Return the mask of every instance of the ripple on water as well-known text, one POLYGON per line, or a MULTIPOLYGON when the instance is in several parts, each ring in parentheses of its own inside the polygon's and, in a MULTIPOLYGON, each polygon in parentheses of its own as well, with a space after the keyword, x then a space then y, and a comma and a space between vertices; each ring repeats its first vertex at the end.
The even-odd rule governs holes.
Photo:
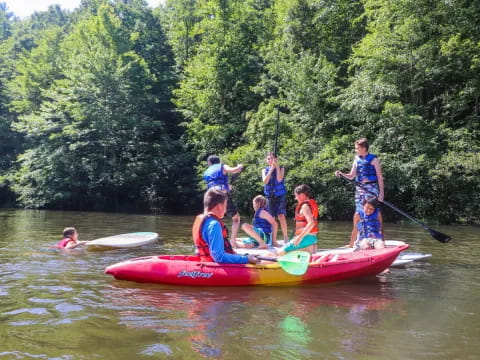
POLYGON ((151 356, 158 355, 162 354, 170 356, 174 354, 173 353, 172 349, 167 345, 163 344, 152 344, 154 345, 147 346, 141 353, 141 354, 151 356))
POLYGON ((67 303, 62 303, 57 305, 56 304, 55 309, 59 312, 64 314, 67 313, 83 311, 84 309, 84 307, 80 305, 71 304, 67 303))
POLYGON ((29 298, 28 300, 33 303, 42 304, 55 304, 59 303, 63 301, 62 299, 58 299, 42 298, 29 298))
POLYGON ((45 354, 34 354, 26 352, 18 351, 10 351, 6 352, 0 352, 0 359, 4 358, 9 360, 20 359, 38 359, 59 360, 71 360, 72 358, 73 357, 67 355, 58 357, 51 357, 45 354))
POLYGON ((21 308, 19 309, 13 310, 9 312, 4 313, 4 315, 15 315, 28 313, 29 314, 38 315, 42 315, 49 314, 48 310, 44 308, 21 308))

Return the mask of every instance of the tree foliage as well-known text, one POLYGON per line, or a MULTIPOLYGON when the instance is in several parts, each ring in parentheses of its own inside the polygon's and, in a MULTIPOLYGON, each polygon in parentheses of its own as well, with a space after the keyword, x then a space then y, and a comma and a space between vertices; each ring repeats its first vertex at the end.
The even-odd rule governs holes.
MULTIPOLYGON (((480 46, 479 3, 463 0, 436 2, 428 0, 389 1, 385 0, 169 0, 153 11, 144 0, 83 0, 79 8, 69 13, 56 6, 19 21, 4 4, 0 6, 0 172, 2 201, 11 200, 14 191, 19 205, 33 207, 93 209, 164 209, 174 211, 199 209, 205 156, 217 152, 227 164, 243 163, 249 165, 235 184, 235 195, 243 212, 250 211, 251 198, 262 191, 260 173, 266 152, 273 148, 277 116, 280 122, 279 146, 280 160, 287 170, 286 182, 290 191, 300 183, 311 184, 325 219, 351 219, 353 208, 352 190, 332 175, 336 169, 346 170, 351 166, 354 140, 366 136, 382 161, 386 184, 386 198, 407 211, 431 222, 480 222, 480 46)), ((396 215, 386 211, 386 219, 396 219, 396 215)))

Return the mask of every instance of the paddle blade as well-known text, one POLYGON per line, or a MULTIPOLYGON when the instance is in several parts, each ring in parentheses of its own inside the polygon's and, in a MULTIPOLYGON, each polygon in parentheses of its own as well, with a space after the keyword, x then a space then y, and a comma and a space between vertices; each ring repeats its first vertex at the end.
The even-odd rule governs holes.
POLYGON ((294 275, 303 275, 307 271, 310 260, 310 253, 306 251, 292 251, 277 259, 279 264, 285 272, 294 275))
POLYGON ((427 230, 431 235, 434 238, 440 242, 445 243, 449 242, 451 239, 451 237, 447 235, 430 228, 427 229, 427 230))

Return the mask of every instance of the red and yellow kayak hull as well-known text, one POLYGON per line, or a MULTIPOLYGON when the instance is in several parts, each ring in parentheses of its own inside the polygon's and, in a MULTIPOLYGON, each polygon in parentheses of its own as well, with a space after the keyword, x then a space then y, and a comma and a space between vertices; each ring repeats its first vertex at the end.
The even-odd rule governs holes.
POLYGON ((152 256, 133 259, 115 264, 106 268, 105 273, 112 275, 117 279, 146 283, 152 283, 197 286, 208 286, 285 285, 293 285, 311 283, 322 283, 333 282, 360 277, 375 275, 385 270, 391 265, 400 252, 408 248, 407 244, 381 249, 361 251, 338 255, 330 258, 325 256, 313 257, 305 274, 299 276, 288 274, 277 263, 255 265, 245 264, 221 264, 210 262, 200 262, 197 256, 179 255, 172 255, 152 256))

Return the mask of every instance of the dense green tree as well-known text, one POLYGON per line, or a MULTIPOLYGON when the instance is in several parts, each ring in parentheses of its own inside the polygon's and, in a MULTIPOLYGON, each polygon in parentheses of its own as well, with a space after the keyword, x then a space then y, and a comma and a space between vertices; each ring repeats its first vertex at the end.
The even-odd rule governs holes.
POLYGON ((469 173, 479 173, 479 166, 469 166, 462 169, 462 162, 470 163, 478 142, 479 113, 476 104, 478 100, 478 73, 475 68, 478 51, 479 35, 477 22, 473 20, 480 15, 478 4, 459 1, 434 3, 430 1, 405 1, 395 3, 377 0, 365 2, 365 15, 368 19, 368 33, 356 47, 351 58, 351 83, 339 98, 342 107, 349 116, 351 129, 372 139, 375 147, 383 156, 389 197, 403 204, 410 210, 427 218, 435 209, 435 218, 445 221, 456 221, 464 217, 463 210, 451 204, 448 196, 444 196, 446 176, 451 179, 447 182, 456 187, 462 182, 465 193, 471 194, 474 203, 478 204, 478 183, 472 182, 469 173), (457 159, 459 167, 453 177, 449 170, 453 153, 457 159), (445 173, 441 180, 438 176, 439 168, 445 169, 445 173), (458 146, 460 141, 473 147, 458 146))
MULTIPOLYGON (((32 207, 102 209, 200 209, 204 185, 199 175, 205 170, 204 155, 218 152, 226 163, 243 163, 249 165, 235 183, 235 194, 243 212, 250 211, 252 197, 263 190, 260 178, 265 152, 273 148, 277 117, 280 123, 279 146, 281 161, 287 168, 287 185, 290 192, 299 182, 312 185, 324 218, 351 219, 353 208, 352 189, 333 176, 334 171, 351 167, 354 140, 367 136, 373 152, 380 155, 386 180, 386 199, 421 218, 443 222, 480 222, 480 46, 479 3, 463 0, 442 2, 403 0, 276 0, 168 0, 152 12, 144 0, 82 0, 80 8, 68 13, 56 5, 22 20, 14 18, 3 3, 0 7, 0 197, 5 201, 10 180, 21 205, 32 207)), ((388 220, 399 218, 386 209, 385 216, 388 220)))
MULTIPOLYGON (((163 129, 162 119, 152 117, 149 107, 157 101, 151 90, 158 80, 152 72, 144 58, 135 51, 139 34, 125 27, 113 7, 106 4, 99 7, 97 15, 87 17, 78 22, 70 33, 60 45, 60 52, 50 47, 45 53, 39 45, 23 62, 30 79, 37 70, 36 65, 56 63, 48 58, 50 54, 56 54, 60 77, 52 82, 50 87, 41 87, 41 96, 33 96, 41 104, 31 112, 17 104, 17 110, 22 113, 15 125, 16 129, 27 134, 31 139, 32 146, 20 158, 22 166, 15 176, 15 188, 23 205, 31 207, 86 207, 119 209, 123 205, 130 204, 134 207, 145 207, 145 200, 158 201, 152 198, 152 186, 161 184, 162 193, 172 187, 168 179, 169 169, 175 166, 169 160, 173 146, 169 143, 168 135, 163 129)), ((36 87, 29 83, 26 87, 30 91, 36 87)), ((15 82, 21 82, 23 76, 18 76, 15 82)), ((28 100, 28 96, 23 96, 24 102, 28 100)))
MULTIPOLYGON (((287 187, 292 190, 299 183, 307 183, 312 185, 319 201, 324 204, 324 216, 337 218, 345 213, 346 206, 339 206, 339 191, 332 175, 339 161, 348 150, 345 146, 351 147, 344 137, 338 138, 342 133, 343 122, 338 120, 338 105, 335 99, 343 84, 346 71, 345 61, 350 54, 352 45, 361 38, 363 22, 357 19, 362 13, 362 5, 358 2, 344 1, 327 1, 323 2, 299 0, 275 2, 274 12, 275 16, 270 41, 263 44, 261 53, 265 62, 264 71, 260 81, 254 90, 265 99, 258 107, 247 114, 249 124, 246 133, 250 144, 235 151, 242 154, 253 142, 257 151, 257 169, 254 176, 256 183, 245 183, 246 187, 238 186, 239 193, 247 192, 250 196, 260 190, 260 171, 258 165, 259 160, 263 163, 266 150, 272 150, 275 136, 275 123, 277 115, 277 106, 281 106, 279 139, 281 161, 287 168, 287 187)), ((345 202, 347 195, 343 194, 340 200, 345 202)), ((290 200, 293 206, 293 196, 290 200)))
POLYGON ((196 54, 187 61, 179 87, 175 92, 176 98, 175 102, 185 121, 189 143, 193 145, 194 150, 202 157, 210 153, 218 153, 234 148, 243 142, 241 136, 248 125, 244 114, 258 105, 260 97, 253 92, 251 87, 257 83, 262 70, 263 62, 259 53, 258 46, 266 30, 266 17, 263 10, 257 10, 256 0, 227 2, 214 0, 203 2, 200 11, 208 15, 198 24, 202 31, 202 40, 196 49, 196 54))

